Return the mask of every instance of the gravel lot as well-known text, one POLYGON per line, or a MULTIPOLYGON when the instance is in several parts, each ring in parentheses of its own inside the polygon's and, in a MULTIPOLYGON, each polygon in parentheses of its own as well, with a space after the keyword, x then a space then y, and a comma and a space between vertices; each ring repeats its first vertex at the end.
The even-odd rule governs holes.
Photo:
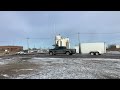
POLYGON ((0 79, 119 79, 120 77, 120 59, 101 58, 56 58, 48 57, 44 58, 36 57, 29 57, 15 56, 17 57, 7 58, 0 58, 0 79))

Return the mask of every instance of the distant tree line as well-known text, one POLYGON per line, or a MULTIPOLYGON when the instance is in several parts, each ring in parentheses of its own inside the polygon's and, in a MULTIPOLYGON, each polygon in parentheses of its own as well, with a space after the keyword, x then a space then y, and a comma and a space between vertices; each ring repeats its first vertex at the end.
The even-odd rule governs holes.
POLYGON ((120 51, 120 48, 116 48, 116 45, 114 44, 110 45, 109 45, 107 49, 109 51, 120 51))

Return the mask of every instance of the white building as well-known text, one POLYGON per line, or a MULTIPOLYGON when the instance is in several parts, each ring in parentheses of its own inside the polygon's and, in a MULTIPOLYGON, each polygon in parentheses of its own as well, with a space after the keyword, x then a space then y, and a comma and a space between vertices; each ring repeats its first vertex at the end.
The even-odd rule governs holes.
POLYGON ((69 38, 64 38, 61 36, 60 35, 60 34, 56 36, 55 39, 55 44, 59 46, 64 46, 68 48, 70 48, 70 45, 69 38))
POLYGON ((76 47, 75 45, 76 53, 79 53, 79 45, 77 46, 76 44, 76 47))
POLYGON ((116 45, 116 48, 120 48, 120 45, 116 45))

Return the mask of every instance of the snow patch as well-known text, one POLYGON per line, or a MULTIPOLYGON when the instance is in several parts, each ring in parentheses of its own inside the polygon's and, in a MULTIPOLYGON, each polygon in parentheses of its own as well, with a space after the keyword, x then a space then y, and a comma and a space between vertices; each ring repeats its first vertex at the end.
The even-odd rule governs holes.
POLYGON ((25 77, 27 75, 22 74, 18 76, 22 77, 25 77))
POLYGON ((0 74, 5 77, 10 77, 6 74, 0 74))
POLYGON ((15 70, 16 72, 23 71, 28 71, 26 70, 31 71, 35 69, 18 69, 20 70, 15 70))
POLYGON ((7 60, 14 60, 11 58, 7 58, 9 59, 4 59, 7 60))
POLYGON ((19 69, 22 70, 34 70, 32 69, 19 69))
POLYGON ((31 59, 36 59, 45 60, 49 60, 47 59, 51 60, 55 60, 58 59, 56 60, 61 59, 63 58, 38 58, 34 57, 34 58, 31 59))
POLYGON ((4 62, 0 62, 0 65, 6 64, 4 62))
POLYGON ((95 61, 99 60, 110 61, 120 61, 120 59, 116 59, 106 58, 79 58, 77 59, 88 60, 97 60, 95 61))
MULTIPOLYGON (((26 75, 22 74, 17 76, 16 79, 24 79, 22 78, 28 79, 26 78, 31 79, 90 79, 103 78, 107 78, 103 75, 105 75, 113 77, 114 75, 118 76, 116 75, 120 76, 120 59, 98 58, 39 58, 35 57, 33 58, 32 58, 28 61, 31 62, 35 63, 41 66, 39 67, 41 68, 37 68, 36 72, 33 72, 26 75)), ((27 70, 32 70, 34 71, 35 69, 34 70, 30 68, 31 69, 20 69, 16 71, 27 70)))
POLYGON ((120 52, 118 51, 110 51, 106 53, 113 54, 120 54, 120 52))
POLYGON ((34 58, 31 59, 47 59, 45 58, 39 58, 34 57, 34 58))

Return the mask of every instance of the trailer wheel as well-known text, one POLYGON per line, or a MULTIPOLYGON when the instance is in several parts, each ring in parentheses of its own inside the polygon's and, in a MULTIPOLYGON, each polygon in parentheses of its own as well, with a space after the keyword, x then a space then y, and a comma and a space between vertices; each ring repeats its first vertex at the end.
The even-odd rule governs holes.
POLYGON ((70 55, 70 52, 66 52, 66 55, 70 55))
POLYGON ((92 52, 90 52, 90 55, 94 55, 94 53, 92 52))
POLYGON ((51 55, 53 55, 53 52, 48 53, 51 55))
POLYGON ((99 52, 96 52, 95 55, 99 55, 99 52))

